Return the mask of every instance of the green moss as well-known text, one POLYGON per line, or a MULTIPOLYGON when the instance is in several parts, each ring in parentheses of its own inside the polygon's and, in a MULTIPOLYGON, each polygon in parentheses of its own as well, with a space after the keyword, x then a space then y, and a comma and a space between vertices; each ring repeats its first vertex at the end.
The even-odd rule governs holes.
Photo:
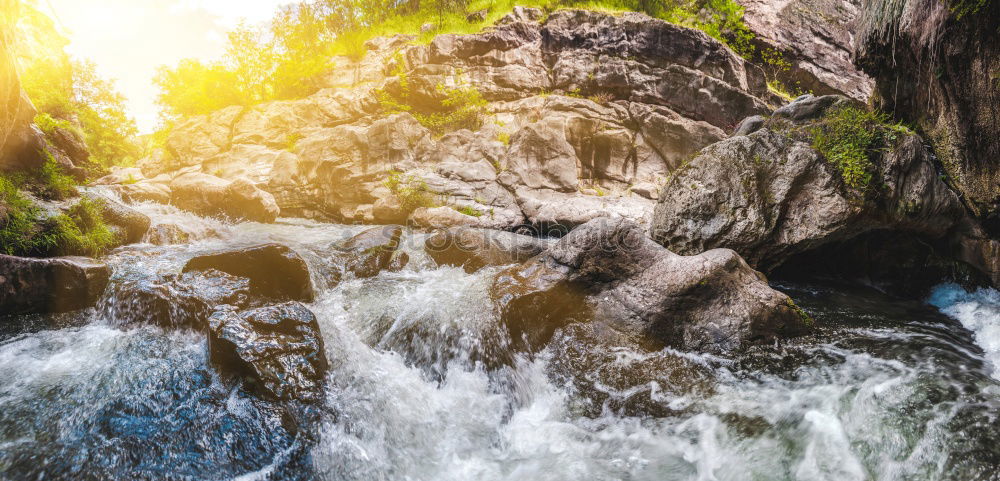
POLYGON ((804 325, 810 327, 815 327, 815 320, 807 313, 803 309, 797 305, 790 298, 786 301, 786 305, 795 311, 804 325))
POLYGON ((500 131, 497 135, 497 140, 501 142, 503 145, 507 146, 510 144, 511 136, 509 132, 505 131, 500 131))
POLYGON ((910 133, 907 128, 898 124, 892 124, 886 114, 857 107, 842 107, 832 109, 826 113, 822 120, 810 129, 813 139, 812 146, 823 155, 825 159, 837 168, 844 183, 847 187, 861 194, 868 193, 876 171, 873 159, 881 155, 883 150, 892 146, 900 136, 910 133))

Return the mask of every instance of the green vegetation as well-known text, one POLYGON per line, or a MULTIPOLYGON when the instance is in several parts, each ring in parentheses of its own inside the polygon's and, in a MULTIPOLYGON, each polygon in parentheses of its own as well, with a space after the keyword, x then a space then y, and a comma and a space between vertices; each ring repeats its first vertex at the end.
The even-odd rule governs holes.
POLYGON ((114 235, 102 218, 100 201, 84 198, 72 206, 64 213, 50 217, 29 198, 22 193, 16 179, 12 180, 9 176, 0 176, 0 252, 10 255, 31 256, 74 255, 100 255, 116 242, 114 235))
POLYGON ((120 165, 136 159, 141 153, 135 138, 137 131, 134 121, 125 114, 124 96, 117 92, 113 82, 98 75, 92 62, 73 60, 63 51, 68 41, 57 32, 52 20, 28 4, 21 2, 19 27, 16 31, 14 49, 21 65, 20 78, 22 86, 40 113, 35 120, 43 131, 50 134, 57 128, 67 128, 81 134, 91 153, 90 161, 101 166, 120 165))
MULTIPOLYGON (((393 59, 395 67, 392 73, 397 79, 396 86, 375 92, 384 113, 389 114, 405 112, 411 113, 417 121, 437 135, 460 129, 480 130, 488 113, 488 103, 475 87, 463 83, 454 87, 437 84, 436 89, 440 97, 429 102, 425 99, 418 101, 412 91, 407 72, 407 65, 401 54, 396 54, 393 59)), ((461 83, 461 73, 458 79, 461 83)))
POLYGON ((429 189, 425 182, 408 175, 404 177, 402 173, 397 171, 390 171, 388 177, 383 183, 396 197, 399 201, 403 210, 409 212, 421 207, 439 207, 438 203, 434 199, 434 195, 429 189))
POLYGON ((470 206, 452 206, 453 209, 462 214, 474 217, 480 217, 484 215, 484 213, 470 206))
POLYGON ((892 124, 886 114, 857 107, 841 107, 829 110, 822 120, 811 128, 812 146, 822 154, 826 160, 837 167, 846 186, 863 194, 867 192, 875 174, 875 165, 872 159, 881 155, 881 151, 892 146, 900 135, 910 132, 907 128, 898 124, 892 124))
POLYGON ((803 324, 808 327, 812 327, 815 326, 815 320, 806 312, 793 301, 789 298, 786 302, 787 306, 794 310, 799 317, 803 324))

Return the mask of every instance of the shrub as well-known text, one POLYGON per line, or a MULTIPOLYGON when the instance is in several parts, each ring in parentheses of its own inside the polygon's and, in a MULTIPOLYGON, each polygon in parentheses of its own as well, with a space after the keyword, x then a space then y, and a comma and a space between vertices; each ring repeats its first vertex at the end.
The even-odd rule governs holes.
POLYGON ((477 217, 481 217, 484 213, 470 206, 462 206, 460 207, 456 206, 451 207, 458 212, 468 216, 477 217))
POLYGON ((398 52, 393 58, 394 67, 391 72, 397 79, 396 88, 391 90, 381 89, 375 92, 384 113, 388 114, 406 112, 411 113, 417 121, 437 135, 460 129, 480 130, 488 114, 488 103, 476 88, 461 81, 461 72, 458 73, 459 84, 456 88, 438 84, 435 89, 442 98, 428 104, 419 104, 415 100, 408 75, 406 59, 398 52))
POLYGON ((402 172, 392 171, 383 183, 396 197, 399 201, 403 210, 409 212, 421 207, 437 207, 438 205, 434 200, 434 196, 424 181, 410 176, 403 176, 402 172))
POLYGON ((85 255, 96 256, 106 251, 115 241, 114 234, 105 222, 101 214, 102 208, 100 201, 84 198, 69 208, 65 213, 49 217, 35 203, 20 192, 16 182, 7 177, 0 176, 0 252, 8 255, 29 256, 74 255, 85 255))
POLYGON ((886 114, 857 107, 842 107, 832 109, 826 113, 823 119, 810 130, 813 138, 812 146, 823 155, 825 159, 837 168, 846 186, 863 194, 867 192, 875 175, 875 166, 873 159, 880 155, 882 150, 891 146, 900 135, 909 132, 906 128, 897 124, 891 124, 886 114))
POLYGON ((33 186, 36 192, 43 196, 58 200, 64 199, 77 194, 76 183, 74 179, 64 173, 52 154, 45 151, 46 160, 38 171, 33 176, 33 186))

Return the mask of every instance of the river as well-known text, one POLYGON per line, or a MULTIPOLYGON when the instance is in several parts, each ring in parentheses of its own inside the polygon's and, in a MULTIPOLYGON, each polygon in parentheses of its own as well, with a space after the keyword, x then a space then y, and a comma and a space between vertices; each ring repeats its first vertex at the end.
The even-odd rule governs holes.
POLYGON ((328 246, 365 228, 286 218, 274 224, 226 224, 155 204, 138 205, 155 222, 181 225, 192 241, 171 246, 131 245, 110 253, 114 284, 178 272, 188 258, 216 249, 272 241, 289 245, 309 262, 319 294, 309 306, 319 319, 331 365, 325 402, 298 419, 285 406, 258 398, 239 382, 222 378, 208 365, 204 334, 122 324, 112 287, 95 308, 71 314, 0 319, 0 472, 5 479, 138 479, 247 480, 288 479, 445 481, 450 480, 1000 480, 1000 293, 989 289, 968 293, 954 285, 940 285, 926 302, 900 301, 860 287, 824 284, 775 284, 815 317, 820 328, 812 335, 726 357, 607 344, 587 325, 572 325, 561 330, 541 353, 511 353, 490 305, 488 289, 495 267, 468 274, 459 268, 435 266, 422 250, 424 234, 408 231, 403 243, 412 260, 404 270, 329 286, 324 279, 328 246))

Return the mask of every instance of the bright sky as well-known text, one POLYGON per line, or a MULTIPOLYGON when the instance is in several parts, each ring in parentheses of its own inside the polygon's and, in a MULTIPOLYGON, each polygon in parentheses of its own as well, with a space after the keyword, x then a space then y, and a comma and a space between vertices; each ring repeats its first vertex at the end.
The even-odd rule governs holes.
POLYGON ((182 58, 214 60, 221 56, 224 48, 225 33, 243 19, 253 24, 269 19, 279 6, 292 0, 39 0, 39 6, 51 8, 54 13, 48 12, 65 31, 71 42, 67 50, 72 56, 88 58, 95 61, 101 75, 115 79, 119 90, 127 97, 130 114, 137 120, 141 133, 150 133, 158 124, 157 90, 151 81, 159 65, 174 65, 182 58))

